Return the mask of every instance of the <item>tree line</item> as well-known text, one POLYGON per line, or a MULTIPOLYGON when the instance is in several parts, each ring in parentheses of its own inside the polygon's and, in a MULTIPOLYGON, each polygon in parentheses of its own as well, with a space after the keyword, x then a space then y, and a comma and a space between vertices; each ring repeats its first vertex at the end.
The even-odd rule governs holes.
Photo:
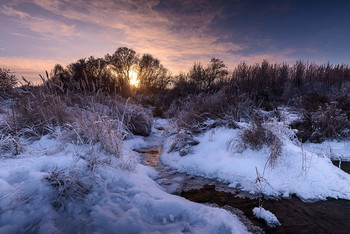
MULTIPOLYGON (((172 76, 168 69, 164 67, 158 59, 149 54, 138 55, 132 48, 120 47, 112 54, 108 54, 101 58, 96 58, 92 56, 88 58, 83 58, 64 67, 59 64, 55 65, 49 75, 47 72, 47 79, 64 92, 68 90, 75 92, 103 92, 111 94, 119 94, 125 97, 130 97, 133 93, 146 94, 155 94, 164 93, 171 98, 184 97, 190 94, 209 93, 215 93, 224 89, 226 93, 236 95, 242 93, 250 94, 258 100, 262 100, 266 102, 277 101, 287 101, 308 94, 323 95, 331 90, 340 89, 350 81, 350 67, 344 64, 336 65, 327 64, 319 65, 298 60, 295 64, 291 65, 285 63, 279 64, 272 64, 265 60, 259 63, 249 65, 244 62, 237 65, 233 70, 229 70, 223 61, 217 58, 212 58, 207 66, 197 62, 187 72, 172 76), (130 82, 132 72, 137 74, 139 85, 137 89, 133 88, 130 82)), ((2 69, 0 73, 0 89, 8 89, 16 84, 14 75, 8 70, 2 69)))
POLYGON ((131 72, 136 72, 139 82, 138 92, 146 93, 164 90, 169 84, 171 79, 171 75, 168 69, 163 66, 158 59, 149 54, 144 54, 141 56, 133 50, 126 47, 120 47, 112 54, 105 55, 104 58, 96 58, 92 56, 88 58, 83 58, 74 63, 69 64, 67 67, 57 64, 51 72, 49 79, 64 90, 82 91, 96 92, 100 90, 107 93, 117 93, 123 96, 130 96, 132 88, 130 84, 131 72))

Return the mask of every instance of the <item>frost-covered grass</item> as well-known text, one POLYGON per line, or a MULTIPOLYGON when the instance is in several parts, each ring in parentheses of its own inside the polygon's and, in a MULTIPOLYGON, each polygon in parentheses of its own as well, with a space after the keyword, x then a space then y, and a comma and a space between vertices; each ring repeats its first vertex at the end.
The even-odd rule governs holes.
POLYGON ((131 150, 139 144, 147 145, 143 138, 134 134, 145 136, 151 133, 152 117, 143 107, 117 97, 75 94, 59 94, 45 86, 29 88, 30 94, 18 94, 16 102, 9 102, 4 106, 0 121, 0 233, 178 233, 182 232, 199 233, 246 233, 246 229, 236 216, 222 209, 197 204, 166 193, 153 179, 156 173, 153 169, 141 165, 138 154, 131 150))
POLYGON ((178 152, 172 152, 168 153, 166 149, 170 147, 171 139, 169 139, 165 145, 165 149, 161 157, 162 162, 181 172, 217 179, 229 183, 231 187, 236 187, 248 192, 256 194, 260 192, 255 184, 256 176, 256 169, 262 174, 266 182, 262 184, 262 192, 266 195, 289 197, 294 194, 304 200, 322 200, 328 197, 350 199, 350 175, 346 173, 334 166, 329 158, 321 156, 307 150, 307 147, 303 147, 296 142, 287 138, 282 137, 283 143, 281 155, 277 159, 274 167, 266 166, 266 162, 270 159, 271 149, 265 146, 259 150, 253 150, 248 148, 242 152, 233 152, 227 148, 227 140, 234 138, 239 138, 239 129, 216 128, 194 138, 201 143, 192 147, 193 153, 183 157, 180 156, 178 152))
POLYGON ((252 210, 254 215, 258 218, 265 220, 268 226, 272 227, 279 226, 281 225, 279 221, 275 215, 269 211, 264 209, 263 207, 256 207, 252 210))
POLYGON ((153 232, 168 233, 186 232, 195 233, 242 233, 247 232, 246 228, 238 221, 237 217, 222 209, 197 204, 167 193, 154 182, 153 178, 156 172, 151 168, 138 164, 138 155, 124 145, 122 152, 122 156, 118 158, 109 156, 98 150, 92 151, 92 145, 77 145, 63 142, 52 135, 47 135, 25 147, 24 151, 15 158, 2 158, 0 166, 0 233, 36 232, 41 233, 74 232, 97 233, 149 233, 153 232), (89 167, 92 153, 99 162, 92 171, 89 167), (130 163, 130 158, 133 158, 134 170, 122 169, 124 163, 130 163), (108 157, 112 160, 103 160, 108 157))

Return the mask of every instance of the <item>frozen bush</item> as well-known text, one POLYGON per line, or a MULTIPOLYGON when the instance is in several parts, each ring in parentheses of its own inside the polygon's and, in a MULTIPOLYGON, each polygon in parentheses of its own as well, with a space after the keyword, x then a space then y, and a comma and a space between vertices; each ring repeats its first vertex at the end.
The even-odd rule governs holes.
POLYGON ((120 157, 121 153, 122 141, 126 134, 123 124, 120 120, 112 119, 110 117, 101 115, 99 113, 86 110, 76 110, 76 116, 74 122, 69 126, 74 133, 77 141, 82 141, 79 143, 99 143, 102 149, 108 153, 117 157, 120 157))
POLYGON ((0 141, 0 153, 3 154, 10 153, 12 157, 13 156, 17 155, 22 152, 23 148, 22 142, 20 140, 18 136, 7 135, 5 134, 1 134, 0 141))
POLYGON ((124 108, 124 123, 133 134, 138 135, 145 136, 149 136, 151 132, 153 119, 151 113, 146 111, 143 107, 133 104, 131 104, 127 103, 124 108))
POLYGON ((181 131, 177 134, 175 136, 168 151, 168 152, 177 151, 178 151, 181 156, 184 156, 192 152, 191 149, 192 146, 199 144, 199 142, 193 138, 193 136, 191 133, 191 132, 184 130, 179 130, 181 131))
POLYGON ((242 109, 248 110, 251 106, 247 100, 243 101, 244 98, 237 98, 236 100, 230 99, 223 89, 217 93, 213 94, 208 94, 190 95, 186 99, 174 101, 165 115, 169 118, 173 117, 180 129, 185 129, 194 133, 200 133, 213 127, 222 126, 226 126, 232 128, 237 128, 236 121, 239 121, 245 111, 242 109), (212 123, 207 124, 209 120, 212 123))
POLYGON ((299 139, 303 142, 309 140, 310 142, 319 143, 324 141, 328 139, 335 139, 339 140, 350 136, 350 122, 347 116, 341 109, 337 108, 337 102, 331 102, 324 105, 319 106, 317 110, 311 113, 304 111, 301 119, 296 121, 290 126, 298 130, 297 135, 299 139))
POLYGON ((84 176, 81 171, 77 169, 64 169, 58 170, 57 168, 51 172, 44 178, 51 186, 53 190, 53 195, 52 202, 55 208, 65 208, 66 201, 73 200, 81 200, 85 198, 90 191, 90 187, 88 181, 92 178, 88 178, 85 174, 84 176))
POLYGON ((285 142, 291 142, 296 145, 299 145, 300 143, 297 138, 294 131, 289 126, 282 122, 278 122, 275 118, 269 121, 263 121, 262 116, 255 115, 247 127, 243 127, 238 135, 238 138, 234 138, 230 139, 227 143, 227 147, 235 152, 241 153, 248 148, 255 150, 260 150, 265 146, 270 147, 270 155, 268 161, 269 166, 274 167, 278 159, 282 154, 282 147, 285 142))
POLYGON ((141 106, 130 102, 129 100, 125 100, 117 96, 115 97, 105 96, 93 96, 89 98, 90 100, 83 108, 91 110, 100 113, 104 116, 108 116, 112 119, 117 119, 121 121, 126 126, 126 130, 135 135, 147 136, 151 133, 153 118, 151 112, 147 110, 141 106))
POLYGON ((267 128, 264 126, 262 118, 259 116, 255 115, 251 120, 250 124, 249 126, 242 129, 241 130, 239 136, 242 145, 242 149, 250 148, 256 150, 260 150, 264 145, 271 146, 273 142, 274 138, 274 134, 267 128))
POLYGON ((62 97, 56 95, 44 93, 41 90, 30 95, 18 95, 14 105, 12 106, 12 110, 7 113, 6 120, 8 126, 8 130, 13 134, 23 133, 24 136, 37 136, 46 134, 49 132, 47 126, 51 126, 62 125, 67 122, 70 122, 71 115, 70 111, 62 97))

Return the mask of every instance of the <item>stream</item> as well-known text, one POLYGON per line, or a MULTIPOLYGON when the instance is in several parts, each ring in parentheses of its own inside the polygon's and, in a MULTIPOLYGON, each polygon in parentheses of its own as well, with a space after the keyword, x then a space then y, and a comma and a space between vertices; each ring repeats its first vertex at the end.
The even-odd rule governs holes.
MULTIPOLYGON (((151 147, 135 150, 142 155, 142 164, 154 167, 158 173, 158 178, 154 180, 163 187, 168 192, 185 198, 194 202, 208 204, 221 207, 237 215, 240 219, 247 227, 248 231, 255 233, 349 233, 350 231, 350 201, 339 199, 330 199, 313 203, 308 203, 302 202, 298 197, 293 196, 289 199, 264 199, 263 207, 276 215, 282 225, 272 228, 266 225, 265 221, 256 218, 252 213, 252 209, 258 206, 258 201, 256 196, 231 188, 226 184, 213 180, 181 173, 166 166, 160 161, 161 147, 151 147)), ((341 162, 341 169, 350 174, 350 162, 341 162)), ((339 161, 333 161, 334 165, 338 166, 339 161)))

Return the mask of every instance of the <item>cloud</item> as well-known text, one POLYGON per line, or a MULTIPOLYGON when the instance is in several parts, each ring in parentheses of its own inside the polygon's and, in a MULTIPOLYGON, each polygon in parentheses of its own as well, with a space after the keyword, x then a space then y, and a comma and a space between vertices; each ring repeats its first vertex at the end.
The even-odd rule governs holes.
POLYGON ((161 1, 117 1, 108 0, 102 1, 94 1, 90 0, 86 1, 78 0, 71 2, 48 0, 34 0, 35 3, 46 10, 70 19, 97 25, 105 29, 104 35, 114 31, 116 34, 121 35, 122 39, 108 35, 103 39, 107 39, 119 46, 127 46, 132 48, 141 53, 150 53, 160 58, 165 65, 177 70, 182 67, 187 68, 188 64, 183 62, 189 58, 193 61, 204 57, 206 60, 215 55, 219 57, 229 54, 228 51, 239 51, 243 49, 243 46, 232 42, 220 42, 219 38, 225 34, 213 35, 209 30, 214 18, 220 16, 220 10, 215 11, 205 4, 205 1, 199 1, 195 4, 190 4, 185 2, 178 7, 184 11, 188 11, 188 14, 179 14, 176 9, 173 11, 158 9, 161 4, 161 1), (194 7, 201 7, 201 11, 193 12, 194 7), (174 60, 175 57, 180 57, 184 60, 174 60), (198 59, 193 59, 194 55, 201 55, 194 57, 198 59))
POLYGON ((23 19, 27 17, 30 17, 30 15, 24 12, 16 10, 13 8, 9 6, 3 5, 2 5, 0 9, 0 13, 4 14, 5 15, 14 17, 18 17, 23 19))
MULTIPOLYGON (((229 8, 219 0, 220 4, 210 3, 205 0, 190 1, 128 0, 77 0, 73 1, 53 0, 31 0, 30 2, 46 12, 46 16, 34 13, 19 7, 21 3, 25 4, 26 0, 17 0, 5 6, 0 7, 0 13, 5 14, 10 17, 23 27, 35 33, 30 35, 22 31, 12 32, 12 35, 20 35, 29 40, 42 39, 55 41, 64 40, 61 44, 53 43, 45 50, 52 52, 45 57, 52 57, 50 64, 44 59, 26 59, 25 64, 30 64, 34 66, 13 66, 19 71, 32 71, 31 76, 41 70, 52 69, 54 62, 55 55, 52 48, 60 53, 59 57, 64 57, 62 51, 69 57, 74 59, 65 63, 74 62, 78 56, 82 57, 91 55, 102 56, 106 53, 113 53, 119 46, 126 46, 132 48, 140 53, 149 53, 160 59, 163 64, 176 74, 181 71, 186 71, 196 60, 205 64, 209 62, 211 57, 216 57, 221 59, 231 67, 242 61, 255 62, 271 58, 274 62, 276 57, 284 61, 289 60, 291 52, 286 51, 271 53, 255 53, 244 54, 243 52, 250 48, 248 43, 238 43, 230 40, 232 31, 226 32, 214 27, 216 21, 237 13, 240 9, 239 1, 229 8), (39 62, 43 62, 43 66, 39 67, 39 62)), ((10 61, 16 62, 14 58, 10 61)))
POLYGON ((69 25, 65 23, 55 20, 48 18, 41 17, 37 16, 33 16, 29 13, 20 10, 16 10, 13 3, 8 6, 4 5, 0 6, 0 13, 7 16, 12 18, 15 23, 19 24, 22 28, 26 28, 37 34, 39 34, 42 40, 44 36, 45 39, 54 39, 61 40, 66 37, 80 36, 74 25, 69 25))

